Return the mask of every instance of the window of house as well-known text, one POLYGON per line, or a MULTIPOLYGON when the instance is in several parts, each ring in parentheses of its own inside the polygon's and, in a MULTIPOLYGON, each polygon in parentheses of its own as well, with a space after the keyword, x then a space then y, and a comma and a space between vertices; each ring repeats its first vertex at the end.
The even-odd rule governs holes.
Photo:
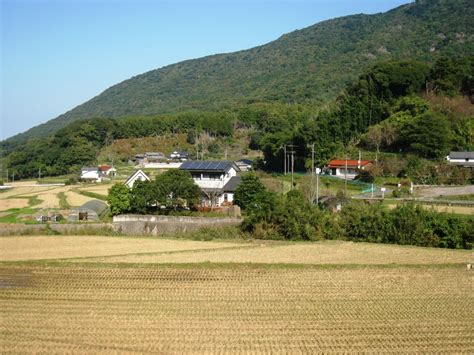
POLYGON ((228 202, 228 194, 224 194, 224 202, 228 202))

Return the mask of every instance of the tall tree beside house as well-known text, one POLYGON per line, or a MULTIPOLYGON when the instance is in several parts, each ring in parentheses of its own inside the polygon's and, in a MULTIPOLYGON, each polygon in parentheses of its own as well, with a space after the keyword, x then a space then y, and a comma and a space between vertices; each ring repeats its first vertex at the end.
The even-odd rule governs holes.
POLYGON ((154 202, 155 200, 152 193, 153 189, 152 187, 152 183, 148 181, 139 181, 137 180, 134 184, 132 189, 130 193, 130 208, 134 213, 145 214, 147 213, 150 207, 154 202))
POLYGON ((256 198, 260 193, 265 191, 266 189, 260 180, 257 175, 251 173, 246 175, 242 176, 242 181, 236 190, 234 196, 234 203, 238 205, 243 209, 248 209, 256 200, 256 198))
POLYGON ((124 213, 130 211, 130 200, 131 196, 130 189, 125 185, 117 183, 109 189, 107 199, 107 201, 110 207, 110 212, 112 216, 124 213))
POLYGON ((170 170, 156 177, 155 181, 152 183, 151 192, 151 197, 157 205, 163 205, 169 208, 175 208, 185 206, 192 206, 198 202, 201 190, 193 181, 189 172, 177 169, 178 170, 170 170))

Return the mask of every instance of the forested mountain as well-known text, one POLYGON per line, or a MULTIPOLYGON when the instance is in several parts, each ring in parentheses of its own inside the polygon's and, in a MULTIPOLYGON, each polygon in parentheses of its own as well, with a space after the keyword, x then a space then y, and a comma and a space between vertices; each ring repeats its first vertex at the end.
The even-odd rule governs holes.
POLYGON ((181 112, 195 110, 215 111, 225 108, 233 108, 260 101, 287 103, 320 104, 333 100, 346 84, 356 78, 366 68, 380 61, 414 59, 431 62, 438 57, 456 55, 465 56, 474 53, 474 12, 471 0, 418 0, 414 3, 402 6, 386 13, 373 15, 355 15, 322 22, 307 28, 284 35, 275 41, 262 46, 234 53, 216 55, 182 62, 136 76, 111 87, 89 101, 58 117, 4 142, 9 145, 21 142, 33 137, 47 136, 75 120, 99 117, 113 118, 136 115, 145 115, 181 112))

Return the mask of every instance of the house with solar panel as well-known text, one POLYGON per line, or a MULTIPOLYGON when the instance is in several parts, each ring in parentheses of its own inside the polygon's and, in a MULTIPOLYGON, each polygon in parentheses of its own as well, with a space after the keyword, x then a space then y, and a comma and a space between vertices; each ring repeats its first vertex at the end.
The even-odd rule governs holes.
POLYGON ((201 200, 201 205, 214 207, 219 206, 225 206, 232 205, 235 191, 241 182, 241 178, 236 175, 240 170, 234 162, 228 161, 186 161, 181 165, 180 169, 190 172, 194 181, 201 189, 203 193, 201 200))

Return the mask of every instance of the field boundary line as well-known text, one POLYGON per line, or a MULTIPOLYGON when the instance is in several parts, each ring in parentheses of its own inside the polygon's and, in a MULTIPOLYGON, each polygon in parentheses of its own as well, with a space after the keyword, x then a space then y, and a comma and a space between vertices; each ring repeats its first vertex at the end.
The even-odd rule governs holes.
POLYGON ((399 268, 416 269, 441 269, 460 268, 465 270, 466 264, 462 263, 421 264, 319 264, 303 264, 281 263, 237 263, 233 262, 229 263, 221 262, 216 263, 210 262, 186 263, 138 263, 116 262, 76 262, 71 259, 65 259, 61 260, 55 259, 50 259, 46 260, 0 261, 0 268, 17 267, 52 267, 59 268, 63 267, 78 268, 114 268, 121 269, 128 268, 151 269, 227 269, 231 270, 276 269, 313 269, 317 270, 348 269, 395 269, 399 268))

